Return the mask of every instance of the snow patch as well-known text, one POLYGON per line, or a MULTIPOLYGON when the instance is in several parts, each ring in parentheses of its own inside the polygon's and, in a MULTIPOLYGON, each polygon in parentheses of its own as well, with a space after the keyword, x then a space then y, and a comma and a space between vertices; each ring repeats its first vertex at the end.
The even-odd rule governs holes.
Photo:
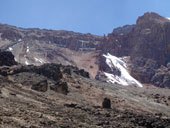
POLYGON ((14 49, 10 47, 8 48, 10 52, 11 51, 14 49))
POLYGON ((168 18, 166 19, 170 20, 170 18, 168 18))
POLYGON ((26 52, 28 53, 30 50, 29 51, 29 46, 27 46, 27 48, 26 52))
POLYGON ((14 59, 17 63, 18 59, 17 61, 16 56, 14 59))
POLYGON ((44 62, 45 61, 40 58, 39 59, 35 57, 36 58, 34 58, 36 62, 40 62, 42 65, 44 62))
POLYGON ((28 61, 26 60, 25 59, 25 64, 28 65, 29 65, 28 61))
POLYGON ((107 82, 120 84, 121 85, 127 86, 131 84, 135 84, 139 86, 139 87, 143 87, 143 85, 138 81, 131 76, 128 72, 127 68, 126 63, 119 58, 108 53, 107 55, 102 55, 106 58, 106 62, 108 66, 112 69, 114 67, 116 67, 121 73, 121 75, 119 76, 109 73, 104 72, 104 73, 106 76, 108 80, 107 82))
POLYGON ((24 57, 25 61, 25 64, 28 65, 29 65, 28 61, 25 55, 24 54, 25 59, 24 57))
POLYGON ((18 42, 22 41, 22 39, 18 39, 18 42))

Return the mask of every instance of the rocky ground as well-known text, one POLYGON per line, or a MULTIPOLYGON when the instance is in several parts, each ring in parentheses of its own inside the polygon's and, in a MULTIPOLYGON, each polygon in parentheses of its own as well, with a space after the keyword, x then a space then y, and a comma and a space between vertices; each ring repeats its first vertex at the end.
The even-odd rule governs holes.
POLYGON ((43 128, 41 127, 51 128, 101 128, 166 128, 170 127, 170 90, 156 88, 156 87, 147 86, 143 88, 131 87, 125 87, 103 83, 89 79, 88 73, 70 66, 64 66, 52 64, 48 64, 37 67, 35 66, 25 66, 1 67, 0 78, 1 83, 0 86, 0 127, 5 128, 43 128), (103 108, 102 104, 105 97, 111 100, 111 108, 103 108))

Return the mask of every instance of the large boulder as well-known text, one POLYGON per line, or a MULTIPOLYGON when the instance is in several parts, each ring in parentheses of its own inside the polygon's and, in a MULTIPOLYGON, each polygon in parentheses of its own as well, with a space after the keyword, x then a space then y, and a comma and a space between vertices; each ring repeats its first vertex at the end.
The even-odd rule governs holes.
POLYGON ((104 98, 102 105, 103 108, 111 108, 111 102, 109 98, 104 98))
POLYGON ((0 51, 0 66, 5 66, 3 65, 8 66, 16 65, 18 63, 14 60, 14 56, 11 52, 7 51, 0 51))

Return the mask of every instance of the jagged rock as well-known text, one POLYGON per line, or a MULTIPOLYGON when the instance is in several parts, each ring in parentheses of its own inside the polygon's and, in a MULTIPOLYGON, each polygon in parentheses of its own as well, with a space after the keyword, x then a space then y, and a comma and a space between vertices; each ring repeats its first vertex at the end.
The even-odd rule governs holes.
POLYGON ((110 99, 106 98, 104 98, 104 100, 102 104, 102 107, 105 108, 111 108, 111 103, 110 99))
POLYGON ((62 78, 62 74, 60 70, 61 65, 53 64, 45 64, 36 68, 36 73, 41 74, 56 81, 60 80, 62 78))
POLYGON ((66 82, 58 82, 54 85, 50 86, 50 89, 57 92, 62 93, 66 95, 67 95, 68 91, 68 86, 66 82))
POLYGON ((48 78, 49 78, 55 81, 59 81, 62 77, 62 74, 60 70, 60 66, 61 68, 62 66, 58 64, 43 64, 45 65, 37 66, 32 65, 26 66, 22 66, 12 69, 13 71, 9 74, 13 75, 11 74, 15 74, 23 72, 30 72, 45 76, 48 78))
POLYGON ((151 59, 147 59, 142 57, 140 57, 138 58, 133 59, 131 67, 131 75, 135 78, 143 83, 150 83, 153 76, 154 76, 155 72, 158 67, 158 64, 156 63, 157 62, 151 59))
POLYGON ((7 51, 0 51, 0 66, 7 65, 5 66, 9 66, 16 65, 18 63, 14 60, 14 56, 11 52, 7 51))
POLYGON ((81 70, 77 69, 74 69, 76 70, 72 71, 78 75, 80 75, 84 77, 89 78, 89 73, 85 71, 83 70, 85 69, 79 69, 81 70))
POLYGON ((36 84, 32 85, 31 89, 38 91, 45 92, 48 90, 48 85, 47 80, 42 80, 44 81, 41 81, 36 84))
POLYGON ((67 68, 64 68, 63 72, 69 74, 67 75, 71 75, 71 69, 69 67, 65 67, 67 68))
POLYGON ((115 28, 112 33, 117 34, 122 34, 120 35, 125 34, 126 34, 130 32, 131 32, 134 27, 134 25, 126 25, 122 27, 115 28))
POLYGON ((153 84, 159 87, 166 88, 164 87, 170 88, 170 72, 168 68, 169 67, 161 66, 160 68, 156 70, 156 72, 152 78, 151 81, 153 84))

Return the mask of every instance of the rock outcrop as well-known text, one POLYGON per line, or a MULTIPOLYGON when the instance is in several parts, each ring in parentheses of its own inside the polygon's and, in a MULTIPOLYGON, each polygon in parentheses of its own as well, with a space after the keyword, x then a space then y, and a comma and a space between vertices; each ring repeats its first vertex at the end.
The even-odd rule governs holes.
POLYGON ((0 49, 0 66, 10 66, 18 64, 17 63, 14 59, 14 56, 11 52, 7 51, 1 51, 0 49))
POLYGON ((45 92, 48 90, 48 85, 47 80, 42 80, 44 81, 41 81, 36 84, 32 85, 31 89, 38 91, 45 92))
POLYGON ((50 89, 55 91, 56 92, 61 93, 67 95, 68 91, 68 86, 66 82, 58 82, 54 85, 50 86, 50 89))
POLYGON ((170 63, 168 63, 167 66, 162 66, 158 69, 156 70, 154 75, 151 80, 153 84, 159 87, 164 88, 170 88, 170 63))

